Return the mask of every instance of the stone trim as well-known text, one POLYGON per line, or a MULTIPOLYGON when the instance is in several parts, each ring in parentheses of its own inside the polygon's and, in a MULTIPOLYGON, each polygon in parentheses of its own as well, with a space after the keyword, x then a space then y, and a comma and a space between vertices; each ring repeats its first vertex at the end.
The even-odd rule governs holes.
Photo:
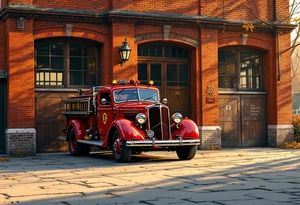
POLYGON ((164 40, 168 40, 171 28, 171 25, 165 25, 163 26, 164 40))
POLYGON ((294 142, 294 130, 293 125, 268 125, 268 146, 273 147, 277 147, 285 143, 291 143, 293 140, 294 142))
POLYGON ((220 126, 199 126, 199 128, 198 126, 199 130, 222 130, 220 126))
POLYGON ((251 91, 252 92, 248 91, 249 92, 245 91, 232 91, 218 90, 218 94, 220 95, 221 94, 239 94, 254 95, 266 95, 267 93, 268 92, 260 91, 253 91, 255 92, 251 91))
POLYGON ((8 129, 4 132, 7 134, 18 134, 16 133, 22 134, 27 133, 27 134, 31 133, 32 134, 36 134, 36 130, 33 128, 21 128, 17 129, 8 129))
POLYGON ((288 129, 293 128, 293 125, 268 125, 268 129, 288 129))
POLYGON ((221 130, 222 130, 220 126, 200 126, 198 127, 200 134, 201 140, 201 144, 200 148, 203 149, 214 147, 221 147, 221 130))
POLYGON ((5 132, 5 153, 9 155, 35 155, 36 153, 36 130, 33 128, 19 128, 15 129, 7 128, 5 132))
MULTIPOLYGON (((157 32, 155 33, 151 33, 143 34, 135 36, 135 43, 139 44, 142 43, 157 40, 165 40, 164 33, 157 32)), ((169 33, 168 40, 174 40, 182 42, 186 44, 188 44, 194 47, 196 47, 200 44, 199 40, 193 38, 182 34, 174 33, 170 32, 172 33, 169 33)))

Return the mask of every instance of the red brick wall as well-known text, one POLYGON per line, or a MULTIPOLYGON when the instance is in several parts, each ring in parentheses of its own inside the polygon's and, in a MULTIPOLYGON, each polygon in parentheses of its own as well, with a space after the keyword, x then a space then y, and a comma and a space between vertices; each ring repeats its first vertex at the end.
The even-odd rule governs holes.
MULTIPOLYGON (((111 9, 122 10, 133 10, 139 12, 158 12, 173 13, 197 15, 230 19, 249 21, 262 20, 267 22, 274 20, 274 1, 248 0, 218 0, 220 1, 212 0, 161 0, 163 1, 152 0, 92 0, 84 2, 84 6, 81 0, 1 0, 10 3, 19 3, 32 4, 38 6, 54 8, 64 8, 82 10, 89 10, 97 12, 111 9)), ((288 16, 288 5, 285 0, 277 0, 277 11, 279 20, 281 20, 288 16)))
POLYGON ((291 54, 289 50, 285 51, 290 45, 290 35, 288 34, 281 34, 280 36, 279 34, 280 44, 280 80, 276 82, 277 84, 277 107, 276 105, 277 115, 278 115, 276 124, 282 125, 291 124, 292 122, 292 100, 291 95, 292 97, 291 80, 291 54))
POLYGON ((6 0, 8 4, 15 3, 32 4, 34 0, 6 0))
POLYGON ((134 25, 129 23, 124 25, 124 23, 112 23, 111 28, 112 47, 111 61, 112 63, 113 79, 119 80, 124 79, 130 79, 132 78, 137 79, 137 44, 135 44, 134 39, 134 25), (129 47, 132 49, 130 57, 130 61, 125 62, 122 66, 120 65, 119 60, 120 62, 120 57, 118 51, 118 50, 122 44, 122 43, 126 37, 129 44, 129 47))
POLYGON ((202 97, 201 104, 201 120, 200 124, 203 126, 217 126, 219 122, 218 121, 218 117, 219 113, 218 108, 218 80, 217 82, 218 76, 218 31, 213 29, 206 29, 202 28, 200 31, 201 45, 200 43, 201 57, 200 63, 201 89, 201 99, 202 97), (214 90, 213 96, 215 97, 215 103, 210 104, 206 103, 207 92, 207 86, 213 86, 214 90))
POLYGON ((106 10, 110 9, 110 1, 106 0, 90 0, 86 1, 78 0, 33 0, 33 4, 37 6, 40 6, 54 8, 67 8, 71 9, 84 10, 99 11, 106 10))
POLYGON ((6 26, 7 44, 7 51, 8 55, 7 59, 8 73, 8 100, 7 127, 12 128, 34 128, 34 40, 32 35, 33 25, 33 20, 26 19, 25 27, 25 31, 16 31, 16 19, 7 19, 5 22, 6 26))
POLYGON ((93 40, 98 42, 103 43, 109 38, 108 36, 109 30, 106 25, 101 24, 79 23, 69 22, 65 22, 43 21, 37 20, 35 21, 34 22, 34 35, 35 39, 45 38, 58 37, 65 37, 66 35, 66 24, 70 24, 73 25, 72 30, 72 37, 77 37, 85 39, 93 40))
MULTIPOLYGON (((218 0, 220 1, 212 0, 164 0, 160 1, 154 0, 92 0, 83 3, 81 0, 2 0, 3 5, 8 1, 8 3, 20 3, 31 4, 39 6, 54 8, 64 8, 82 10, 89 10, 98 12, 111 9, 130 10, 134 10, 138 12, 159 12, 174 13, 198 15, 246 21, 261 20, 268 22, 274 20, 274 1, 248 0, 218 0)), ((288 16, 288 5, 285 0, 277 0, 277 11, 279 20, 281 20, 288 16)))
POLYGON ((199 63, 201 58, 200 53, 200 46, 199 46, 196 48, 191 50, 191 105, 192 109, 191 118, 195 121, 197 125, 200 125, 201 121, 201 109, 202 105, 201 100, 202 95, 201 88, 200 68, 200 64, 199 63))
POLYGON ((250 21, 261 19, 264 21, 270 21, 274 19, 273 0, 266 1, 256 0, 222 0, 218 1, 214 0, 200 0, 201 4, 201 15, 204 16, 218 17, 220 18, 250 21))
MULTIPOLYGON (((280 22, 282 22, 287 23, 289 20, 289 18, 287 18, 289 15, 289 5, 287 0, 276 0, 277 2, 277 17, 280 22)), ((294 1, 297 2, 299 3, 299 1, 294 1)))
POLYGON ((139 1, 134 1, 133 7, 135 11, 146 12, 144 11, 155 12, 178 13, 183 14, 189 14, 198 15, 199 13, 199 0, 188 0, 190 1, 182 0, 166 0, 162 1, 152 0, 141 0, 139 1))

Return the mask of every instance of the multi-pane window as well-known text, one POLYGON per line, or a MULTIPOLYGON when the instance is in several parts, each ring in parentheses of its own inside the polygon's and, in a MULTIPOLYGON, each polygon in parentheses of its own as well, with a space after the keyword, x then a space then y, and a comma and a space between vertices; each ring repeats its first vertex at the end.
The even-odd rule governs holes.
POLYGON ((149 80, 153 80, 156 86, 164 86, 162 85, 171 86, 189 86, 189 78, 190 56, 190 52, 188 49, 174 45, 164 44, 148 44, 140 45, 138 48, 139 63, 138 64, 138 77, 139 81, 143 84, 147 84, 149 80))
POLYGON ((236 90, 262 90, 262 55, 256 52, 251 50, 239 49, 223 49, 219 50, 218 57, 218 78, 219 88, 233 89, 236 90))
POLYGON ((161 86, 162 84, 162 75, 161 77, 162 69, 162 64, 158 63, 139 63, 138 66, 138 80, 139 80, 141 84, 148 84, 149 80, 153 80, 154 81, 156 86, 161 86))
POLYGON ((62 86, 64 83, 64 43, 62 42, 53 42, 47 41, 49 42, 43 42, 39 43, 36 47, 36 85, 39 86, 62 86))
POLYGON ((188 64, 173 64, 168 63, 166 66, 167 68, 167 86, 188 86, 188 73, 189 75, 188 68, 188 64))
POLYGON ((50 39, 45 40, 36 41, 35 48, 35 81, 36 87, 79 87, 77 86, 86 87, 96 86, 99 82, 98 81, 98 50, 96 46, 85 42, 68 40, 68 39, 50 39))
POLYGON ((172 45, 164 44, 147 44, 138 47, 138 56, 141 57, 155 57, 174 58, 189 59, 189 50, 184 48, 172 45))

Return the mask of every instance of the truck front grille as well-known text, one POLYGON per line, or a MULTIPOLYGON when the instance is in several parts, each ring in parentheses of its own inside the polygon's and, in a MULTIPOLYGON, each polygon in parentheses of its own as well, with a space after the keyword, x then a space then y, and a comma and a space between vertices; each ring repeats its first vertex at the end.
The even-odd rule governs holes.
POLYGON ((169 113, 169 109, 166 107, 162 105, 154 105, 148 109, 149 123, 149 128, 154 131, 155 134, 154 137, 159 140, 168 140, 170 135, 170 126, 169 113))

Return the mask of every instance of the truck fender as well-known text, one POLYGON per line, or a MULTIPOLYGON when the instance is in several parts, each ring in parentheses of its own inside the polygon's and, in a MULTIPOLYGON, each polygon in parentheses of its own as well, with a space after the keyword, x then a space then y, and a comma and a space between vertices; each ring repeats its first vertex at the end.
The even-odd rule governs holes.
POLYGON ((173 137, 174 135, 178 137, 179 136, 183 139, 198 139, 200 138, 199 134, 199 130, 198 127, 195 122, 190 119, 186 118, 182 120, 181 123, 179 123, 177 127, 180 129, 175 128, 175 122, 172 126, 171 130, 173 137))
POLYGON ((146 132, 143 130, 138 129, 134 124, 134 123, 126 119, 117 119, 113 121, 110 127, 110 130, 117 129, 123 139, 127 141, 128 140, 145 140, 146 132))
POLYGON ((71 120, 68 127, 67 137, 67 141, 69 141, 68 137, 69 135, 70 129, 73 128, 74 128, 74 129, 76 133, 76 138, 77 140, 81 140, 84 139, 85 134, 86 136, 85 132, 89 127, 87 122, 86 121, 78 120, 71 120))

